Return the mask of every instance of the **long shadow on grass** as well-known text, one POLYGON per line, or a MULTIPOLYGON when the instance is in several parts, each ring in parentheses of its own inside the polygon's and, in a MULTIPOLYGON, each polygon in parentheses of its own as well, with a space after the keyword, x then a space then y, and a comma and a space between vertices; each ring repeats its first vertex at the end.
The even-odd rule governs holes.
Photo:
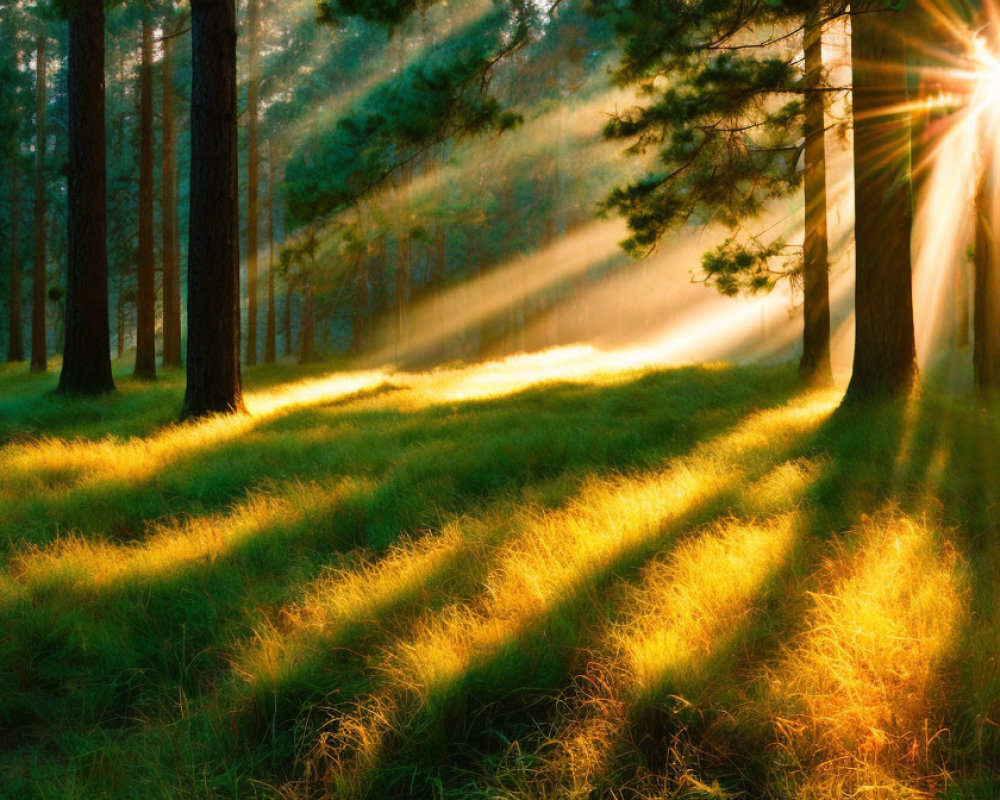
MULTIPOLYGON (((715 476, 720 484, 676 515, 665 510, 662 520, 649 532, 606 549, 595 563, 581 564, 579 574, 555 596, 549 596, 541 611, 529 610, 513 624, 517 631, 462 657, 468 659, 459 671, 420 688, 395 688, 387 677, 370 682, 368 698, 359 698, 356 705, 342 703, 332 732, 364 725, 369 703, 384 703, 390 712, 374 712, 375 727, 362 737, 368 753, 351 754, 351 745, 342 743, 326 753, 331 763, 312 764, 311 773, 332 776, 331 784, 310 788, 348 797, 353 793, 383 797, 422 795, 469 774, 468 752, 476 752, 486 759, 493 756, 504 736, 531 725, 543 725, 573 674, 571 663, 584 651, 595 602, 615 581, 633 579, 639 568, 679 540, 688 531, 732 508, 741 494, 743 482, 764 476, 799 443, 794 435, 791 442, 771 441, 740 453, 744 462, 766 454, 765 462, 740 469, 735 463, 715 476)), ((494 600, 484 599, 482 609, 459 612, 468 619, 461 626, 485 624, 499 612, 494 600)), ((503 588, 494 586, 490 597, 503 597, 503 588)), ((389 647, 389 652, 408 646, 402 641, 389 647)), ((455 650, 465 652, 468 645, 455 641, 455 650)))
MULTIPOLYGON (((81 592, 56 580, 4 609, 3 676, 7 722, 25 725, 20 738, 30 740, 33 731, 69 724, 119 724, 140 708, 154 707, 179 686, 191 695, 213 691, 216 679, 225 668, 225 649, 234 632, 257 621, 252 609, 292 599, 337 554, 370 540, 380 544, 402 531, 432 528, 443 518, 475 508, 493 495, 532 488, 539 481, 567 474, 574 480, 585 472, 643 464, 684 452, 697 437, 708 435, 739 419, 766 386, 772 399, 787 393, 792 383, 782 370, 739 385, 736 404, 725 386, 735 377, 687 370, 680 375, 652 376, 629 388, 553 387, 490 403, 458 404, 458 411, 435 409, 413 416, 394 412, 353 414, 349 409, 328 410, 319 433, 299 440, 292 419, 275 421, 274 443, 264 434, 249 452, 240 442, 202 456, 216 465, 220 460, 256 464, 253 486, 271 480, 288 468, 281 460, 298 452, 296 479, 318 479, 354 470, 364 478, 395 463, 397 470, 367 484, 375 487, 355 494, 297 525, 277 523, 242 539, 217 557, 180 563, 158 575, 117 582, 81 592), (662 392, 667 413, 652 419, 639 418, 650 393, 662 392), (509 436, 518 425, 529 426, 525 435, 511 443, 509 436), (556 444, 556 455, 538 456, 537 447, 556 444), (436 430, 432 445, 420 434, 423 426, 436 430), (483 433, 476 424, 487 416, 494 417, 483 433), (693 385, 697 398, 694 403, 683 393, 693 385), (329 449, 337 450, 335 459, 323 459, 329 449)), ((244 472, 218 500, 247 491, 248 479, 244 472)), ((307 428, 317 420, 304 410, 299 421, 307 428)), ((556 494, 573 493, 566 484, 556 494)))
MULTIPOLYGON (((729 370, 674 369, 614 387, 573 384, 547 386, 497 400, 454 403, 413 412, 368 404, 329 407, 321 401, 259 423, 235 440, 196 450, 138 480, 117 478, 3 500, 10 541, 43 545, 62 530, 121 541, 143 537, 147 521, 188 514, 198 516, 227 507, 258 487, 291 478, 307 481, 335 475, 380 479, 389 471, 402 482, 420 483, 419 493, 427 498, 435 495, 443 511, 461 509, 467 500, 571 472, 640 467, 691 446, 697 439, 712 436, 750 407, 780 403, 795 389, 789 369, 735 369, 729 370), (436 446, 442 457, 434 461, 420 450, 436 446)), ((434 523, 433 515, 408 513, 413 492, 402 491, 398 502, 386 496, 381 519, 372 520, 371 543, 386 544, 400 531, 434 523)))

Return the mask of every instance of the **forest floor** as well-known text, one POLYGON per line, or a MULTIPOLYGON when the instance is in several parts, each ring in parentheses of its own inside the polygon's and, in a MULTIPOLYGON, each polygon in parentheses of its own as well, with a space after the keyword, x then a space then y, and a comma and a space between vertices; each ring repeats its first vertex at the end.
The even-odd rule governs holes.
POLYGON ((253 368, 246 372, 248 416, 177 425, 184 376, 168 371, 153 385, 118 374, 119 394, 96 401, 53 396, 56 378, 0 367, 0 797, 9 798, 793 798, 996 798, 1000 793, 1000 410, 928 391, 908 402, 839 409, 839 391, 801 391, 792 366, 588 370, 586 353, 565 351, 419 374, 335 371, 335 366, 253 368))

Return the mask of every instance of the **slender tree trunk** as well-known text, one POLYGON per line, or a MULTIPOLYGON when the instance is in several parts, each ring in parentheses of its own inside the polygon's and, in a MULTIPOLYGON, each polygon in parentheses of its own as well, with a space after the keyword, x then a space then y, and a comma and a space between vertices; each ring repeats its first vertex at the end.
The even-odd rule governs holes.
POLYGON ((22 274, 20 232, 21 208, 21 177, 19 164, 15 163, 11 169, 10 208, 10 245, 11 249, 10 260, 10 310, 8 351, 7 358, 8 362, 19 362, 24 360, 22 304, 22 274))
POLYGON ((912 191, 910 168, 910 116, 897 110, 906 106, 904 13, 887 10, 881 4, 857 9, 852 18, 852 60, 854 76, 856 223, 856 341, 853 373, 846 399, 909 394, 917 379, 911 273, 912 191))
POLYGON ((367 253, 361 251, 355 256, 354 271, 354 283, 352 317, 352 350, 356 356, 369 347, 371 334, 370 327, 370 309, 371 295, 369 282, 367 253))
POLYGON ((153 115, 152 32, 150 27, 148 6, 144 5, 142 12, 142 55, 139 92, 140 118, 139 218, 137 280, 136 347, 135 377, 144 380, 156 380, 155 300, 156 296, 153 234, 153 115))
POLYGON ((291 356, 293 352, 292 329, 292 307, 293 295, 291 287, 286 277, 285 286, 285 294, 283 306, 283 322, 284 356, 291 356))
POLYGON ((237 226, 236 18, 234 0, 192 0, 192 37, 193 59, 191 102, 191 193, 188 295, 187 386, 183 414, 185 418, 243 410, 239 349, 239 276, 237 226))
POLYGON ((125 310, 124 287, 124 271, 123 269, 118 272, 117 303, 117 312, 116 316, 117 324, 117 358, 120 359, 124 356, 125 344, 126 309, 125 310))
POLYGON ((43 372, 47 370, 46 301, 46 183, 45 174, 47 89, 46 84, 46 39, 44 28, 37 38, 36 57, 36 162, 35 185, 34 254, 32 289, 32 325, 31 372, 43 372))
POLYGON ((803 292, 804 333, 802 358, 799 365, 800 376, 805 383, 812 385, 831 385, 829 273, 826 183, 825 102, 821 88, 823 80, 822 27, 817 10, 807 17, 805 35, 805 63, 807 92, 805 98, 805 226, 803 292))
POLYGON ((300 323, 300 343, 299 364, 314 363, 317 359, 315 345, 315 316, 312 286, 307 284, 304 289, 302 315, 300 323))
POLYGON ((408 230, 397 237, 395 279, 397 335, 398 352, 405 357, 408 341, 408 311, 409 295, 412 265, 412 238, 408 230))
POLYGON ((115 390, 111 371, 108 296, 105 123, 104 59, 104 0, 80 0, 71 7, 69 21, 68 86, 69 114, 68 261, 66 308, 66 345, 59 385, 59 391, 95 395, 115 390))
POLYGON ((182 363, 181 336, 179 242, 179 231, 177 211, 177 169, 173 77, 173 36, 166 36, 163 42, 162 70, 162 146, 161 203, 162 228, 163 336, 163 365, 180 367, 182 363))
POLYGON ((247 23, 249 39, 248 122, 248 209, 247 232, 247 290, 248 296, 246 365, 255 365, 257 358, 258 280, 259 185, 258 98, 259 93, 258 62, 258 10, 259 0, 249 0, 247 23))
POLYGON ((275 156, 272 149, 269 155, 269 173, 267 203, 268 237, 268 264, 267 297, 264 362, 270 364, 276 361, 276 323, 275 300, 275 244, 274 203, 276 176, 275 156))
POLYGON ((1000 251, 998 247, 996 224, 997 195, 996 166, 992 153, 994 145, 992 137, 984 129, 980 134, 980 168, 975 199, 975 230, 974 349, 973 358, 975 387, 982 394, 994 393, 1000 385, 1000 251))

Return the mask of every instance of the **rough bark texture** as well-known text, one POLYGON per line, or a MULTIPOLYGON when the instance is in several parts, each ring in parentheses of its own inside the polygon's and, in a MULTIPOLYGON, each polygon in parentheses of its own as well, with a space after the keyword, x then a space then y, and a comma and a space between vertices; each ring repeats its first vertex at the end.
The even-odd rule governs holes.
POLYGON ((243 410, 239 352, 239 300, 237 214, 236 24, 234 0, 192 0, 193 72, 191 106, 191 194, 188 293, 187 385, 183 414, 185 418, 243 410))
POLYGON ((20 232, 21 208, 21 179, 19 166, 15 164, 11 170, 10 205, 11 226, 10 231, 10 301, 9 332, 7 362, 24 361, 22 302, 22 274, 20 232))
POLYGON ((247 22, 249 42, 248 121, 248 206, 247 229, 247 344, 245 360, 248 365, 254 365, 257 359, 258 281, 259 186, 258 98, 258 10, 259 0, 249 0, 247 22))
POLYGON ((81 0, 71 7, 69 22, 68 84, 69 120, 68 230, 66 317, 66 344, 59 384, 59 391, 95 395, 114 390, 111 368, 108 293, 105 126, 104 41, 104 0, 81 0))
POLYGON ((46 37, 43 30, 37 37, 36 58, 36 151, 33 272, 32 277, 32 321, 31 372, 43 372, 47 370, 46 304, 46 199, 45 162, 46 140, 46 37))
POLYGON ((136 330, 136 359, 134 373, 135 377, 144 380, 156 379, 155 300, 156 296, 153 234, 153 114, 152 33, 150 28, 148 7, 144 7, 142 23, 142 58, 139 75, 140 147, 138 253, 137 271, 136 330))
POLYGON ((268 247, 267 307, 266 312, 265 345, 264 363, 275 363, 276 357, 276 327, 275 304, 275 259, 274 254, 275 244, 274 203, 276 172, 275 161, 273 151, 270 155, 267 203, 268 247))
POLYGON ((852 377, 847 394, 848 401, 875 396, 905 395, 913 389, 917 377, 912 295, 911 242, 913 212, 910 167, 910 119, 896 110, 906 105, 904 13, 877 8, 862 8, 852 16, 852 62, 854 71, 856 256, 856 342, 852 377))
POLYGON ((825 102, 821 88, 823 79, 822 28, 817 12, 812 12, 806 22, 805 43, 805 67, 808 92, 805 97, 805 225, 803 291, 803 353, 799 366, 800 377, 808 384, 825 385, 832 383, 830 348, 830 318, 825 129, 825 102))
POLYGON ((162 164, 161 187, 162 243, 163 365, 180 367, 182 363, 181 338, 179 243, 179 230, 177 212, 177 169, 173 77, 173 55, 174 39, 170 35, 163 41, 162 74, 162 164))
POLYGON ((975 255, 974 322, 974 380, 976 388, 981 394, 994 393, 1000 386, 1000 253, 997 246, 995 213, 997 197, 996 165, 992 157, 993 141, 986 135, 981 135, 980 171, 975 198, 975 255))

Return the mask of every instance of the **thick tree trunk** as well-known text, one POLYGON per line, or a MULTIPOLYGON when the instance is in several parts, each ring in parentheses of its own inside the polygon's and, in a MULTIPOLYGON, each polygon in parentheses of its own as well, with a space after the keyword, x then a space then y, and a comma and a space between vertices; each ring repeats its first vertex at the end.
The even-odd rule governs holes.
POLYGON ((104 0, 81 0, 71 7, 69 23, 68 86, 69 116, 68 243, 68 266, 66 308, 66 345, 59 385, 59 391, 95 395, 114 390, 111 369, 108 294, 105 125, 104 61, 104 0))
POLYGON ((276 172, 274 153, 270 152, 267 203, 268 237, 268 267, 264 362, 270 364, 276 361, 276 323, 275 300, 275 252, 274 199, 275 192, 276 172))
POLYGON ((22 274, 20 232, 21 208, 21 180, 19 164, 14 164, 11 171, 10 206, 10 301, 9 334, 7 362, 19 362, 24 360, 22 301, 22 274))
POLYGON ((832 383, 830 340, 829 261, 826 185, 825 102, 821 89, 823 80, 822 27, 817 12, 811 12, 806 22, 805 45, 806 94, 805 99, 805 230, 803 284, 803 310, 804 318, 803 353, 799 366, 800 376, 805 383, 812 385, 828 385, 832 383))
POLYGON ((153 115, 152 32, 150 27, 148 6, 144 6, 142 13, 142 59, 140 69, 139 105, 140 128, 139 212, 136 317, 136 359, 134 372, 135 378, 153 381, 156 377, 155 302, 156 295, 153 234, 153 115))
POLYGON ((179 231, 177 211, 177 168, 173 78, 173 36, 167 36, 163 42, 162 71, 162 163, 161 186, 162 246, 163 365, 180 367, 182 363, 181 336, 179 242, 179 231))
POLYGON ((44 30, 37 36, 36 59, 36 154, 34 232, 34 260, 32 278, 32 323, 31 372, 43 372, 47 370, 46 301, 46 195, 45 162, 46 140, 46 38, 44 30))
POLYGON ((910 170, 910 116, 897 110, 906 106, 904 13, 889 11, 880 6, 858 8, 852 17, 852 62, 854 71, 856 256, 856 342, 852 377, 847 394, 847 400, 909 394, 917 379, 911 276, 912 190, 910 170))
POLYGON ((191 112, 191 193, 188 291, 187 388, 183 412, 185 418, 243 410, 239 349, 239 280, 237 224, 236 22, 234 0, 192 0, 192 31, 193 65, 191 112))
POLYGON ((248 121, 248 207, 247 230, 247 291, 248 295, 246 364, 254 365, 257 359, 258 279, 259 186, 258 99, 258 8, 259 0, 249 0, 247 22, 249 42, 248 121))

